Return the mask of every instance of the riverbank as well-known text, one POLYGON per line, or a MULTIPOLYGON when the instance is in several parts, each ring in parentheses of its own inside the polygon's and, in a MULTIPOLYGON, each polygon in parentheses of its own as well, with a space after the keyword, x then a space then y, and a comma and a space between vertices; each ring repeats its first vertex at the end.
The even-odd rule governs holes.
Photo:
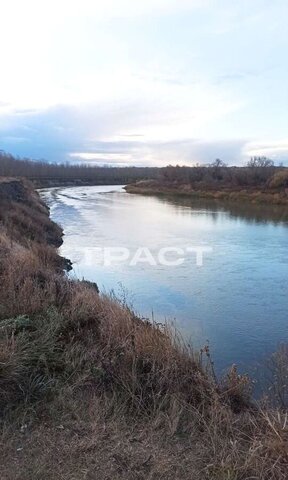
POLYGON ((174 182, 160 182, 156 180, 149 180, 145 181, 141 181, 125 186, 126 193, 146 195, 169 195, 187 197, 193 199, 199 199, 216 200, 234 202, 249 202, 255 204, 264 204, 288 206, 288 195, 287 188, 283 188, 277 189, 273 188, 261 189, 253 187, 249 188, 233 187, 211 188, 196 187, 188 183, 187 184, 174 182))
POLYGON ((49 212, 29 183, 13 179, 3 179, 0 185, 0 332, 1 451, 0 475, 4 480, 56 479, 171 479, 238 479, 257 478, 265 480, 287 478, 287 427, 283 411, 268 406, 256 407, 251 399, 251 384, 245 376, 238 375, 234 366, 222 380, 215 378, 208 348, 197 354, 180 342, 171 329, 139 319, 130 308, 112 296, 100 295, 94 285, 69 279, 65 274, 63 261, 56 251, 62 240, 63 231, 49 219, 49 212))

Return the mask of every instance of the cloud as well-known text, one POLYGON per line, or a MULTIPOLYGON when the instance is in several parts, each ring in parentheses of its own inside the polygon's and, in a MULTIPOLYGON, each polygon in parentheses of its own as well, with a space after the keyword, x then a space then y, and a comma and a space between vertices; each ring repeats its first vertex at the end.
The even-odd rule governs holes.
POLYGON ((263 142, 249 142, 245 145, 244 152, 248 157, 257 156, 265 156, 274 160, 277 162, 284 162, 288 167, 288 139, 282 140, 271 142, 261 141, 263 142))
POLYGON ((101 0, 61 0, 61 3, 57 0, 51 0, 45 4, 41 3, 37 0, 26 0, 25 6, 21 0, 10 0, 5 7, 3 11, 4 16, 15 18, 15 11, 23 18, 31 22, 31 11, 36 15, 44 16, 48 20, 55 20, 70 17, 89 16, 93 15, 98 22, 106 18, 132 17, 160 13, 169 14, 183 10, 190 11, 196 8, 202 8, 209 4, 209 0, 146 0, 143 2, 138 0, 134 1, 128 0, 107 0, 104 2, 101 0))
POLYGON ((254 152, 265 152, 276 159, 288 159, 285 141, 287 129, 287 94, 288 70, 284 60, 288 46, 285 19, 287 2, 281 1, 272 3, 267 0, 258 0, 252 4, 246 0, 238 4, 229 1, 215 2, 208 0, 149 0, 145 2, 126 0, 69 0, 47 2, 11 0, 1 9, 0 52, 4 73, 0 77, 0 147, 20 155, 58 160, 121 163, 154 164, 207 162, 219 157, 232 163, 241 162, 254 152))
MULTIPOLYGON (((183 123, 181 111, 174 109, 169 105, 161 105, 161 98, 145 104, 138 99, 131 103, 123 101, 115 106, 109 103, 75 106, 62 106, 52 107, 42 111, 17 115, 11 114, 0 119, 0 136, 1 148, 16 154, 40 158, 44 157, 51 161, 85 161, 103 163, 150 165, 155 164, 159 165, 183 163, 191 164, 211 161, 218 156, 222 156, 224 160, 239 158, 239 151, 242 147, 242 141, 205 141, 197 138, 193 133, 205 120, 200 117, 204 107, 202 103, 199 112, 194 108, 194 115, 190 115, 189 104, 185 118, 187 123, 183 123)), ((216 109, 213 115, 218 114, 216 109)))
POLYGON ((205 164, 213 162, 215 159, 220 157, 224 161, 231 164, 239 164, 243 160, 242 153, 245 142, 240 140, 228 141, 200 141, 196 139, 183 140, 167 142, 153 142, 149 143, 137 142, 100 142, 94 146, 94 152, 74 152, 69 155, 74 160, 97 164, 123 165, 152 166, 164 166, 169 164, 174 165, 188 165, 205 164))
POLYGON ((54 162, 66 161, 116 165, 154 165, 163 166, 169 164, 193 165, 197 163, 209 163, 218 158, 231 165, 240 164, 246 161, 252 155, 266 155, 278 161, 284 161, 288 153, 288 140, 270 142, 252 141, 248 138, 216 139, 207 140, 193 135, 187 136, 180 136, 181 132, 177 130, 177 134, 168 135, 166 129, 173 129, 175 117, 168 118, 171 123, 165 126, 166 116, 158 115, 146 105, 137 104, 127 105, 125 103, 116 109, 109 104, 98 105, 88 105, 79 107, 71 106, 58 106, 38 112, 24 114, 20 117, 12 114, 9 118, 4 117, 0 123, 0 147, 15 154, 39 158, 45 158, 54 162), (147 127, 147 118, 150 114, 153 119, 153 129, 161 134, 154 138, 147 127))

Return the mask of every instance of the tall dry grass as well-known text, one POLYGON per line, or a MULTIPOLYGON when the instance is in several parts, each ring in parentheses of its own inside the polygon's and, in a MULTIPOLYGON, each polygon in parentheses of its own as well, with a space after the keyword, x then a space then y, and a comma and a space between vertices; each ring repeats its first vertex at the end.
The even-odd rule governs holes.
MULTIPOLYGON (((2 439, 0 477, 6 480, 49 478, 82 479, 96 478, 151 479, 166 478, 283 480, 287 478, 288 459, 287 455, 288 429, 287 414, 283 407, 259 406, 252 402, 249 378, 238 374, 233 366, 224 379, 216 380, 207 347, 199 355, 187 347, 173 329, 138 318, 130 308, 112 296, 99 294, 93 285, 69 279, 64 275, 56 250, 47 244, 47 236, 43 233, 42 240, 23 237, 19 240, 19 224, 17 220, 13 225, 2 224, 0 234, 0 400, 2 439)), ((277 392, 286 377, 285 363, 287 359, 283 352, 273 360, 279 378, 277 392)))
MULTIPOLYGON (((285 479, 287 472, 287 414, 269 407, 261 409, 251 404, 248 381, 233 368, 222 382, 215 383, 208 365, 203 364, 203 359, 187 348, 167 326, 153 325, 136 317, 131 310, 112 297, 99 295, 94 288, 80 282, 71 281, 51 270, 44 283, 35 280, 18 285, 18 296, 7 299, 10 318, 2 317, 0 335, 1 341, 0 406, 7 426, 7 418, 28 417, 32 423, 30 409, 47 419, 53 424, 55 415, 58 423, 68 429, 88 421, 109 430, 116 421, 118 426, 117 441, 121 442, 119 429, 134 428, 152 443, 152 448, 163 455, 160 438, 164 434, 169 450, 175 441, 182 445, 181 451, 169 452, 175 462, 168 469, 155 457, 149 470, 168 476, 174 471, 175 478, 188 478, 193 464, 195 479, 285 479), (183 462, 187 466, 175 468, 175 463, 183 462)), ((22 268, 35 272, 39 266, 30 250, 24 263, 25 256, 22 251, 22 268)), ((81 448, 94 451, 92 447, 94 433, 84 435, 81 448)), ((46 430, 36 442, 51 441, 58 427, 54 426, 49 434, 46 430)), ((20 271, 10 265, 10 281, 13 286, 20 271)), ((117 450, 114 436, 109 434, 108 448, 117 450)), ((45 464, 42 478, 49 478, 48 473, 53 466, 45 464)), ((137 476, 131 465, 130 478, 147 478, 137 476)), ((43 427, 33 426, 33 434, 43 427)), ((55 454, 51 445, 51 463, 55 454)), ((91 457, 88 465, 94 465, 91 457)), ((145 446, 147 454, 151 447, 145 446)), ((62 454, 58 452, 58 461, 62 454)))

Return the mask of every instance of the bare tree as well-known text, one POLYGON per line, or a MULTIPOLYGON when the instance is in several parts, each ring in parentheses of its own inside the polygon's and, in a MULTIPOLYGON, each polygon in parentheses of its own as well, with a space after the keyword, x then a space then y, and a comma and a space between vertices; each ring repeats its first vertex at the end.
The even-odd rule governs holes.
POLYGON ((248 167, 257 168, 261 168, 274 167, 274 161, 264 156, 253 156, 255 157, 251 157, 247 164, 248 167))

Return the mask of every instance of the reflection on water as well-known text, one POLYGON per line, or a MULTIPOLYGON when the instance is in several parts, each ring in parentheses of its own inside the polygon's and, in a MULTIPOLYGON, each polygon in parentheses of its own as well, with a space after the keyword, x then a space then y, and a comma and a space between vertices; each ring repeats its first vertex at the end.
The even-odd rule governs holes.
POLYGON ((199 345, 209 340, 218 369, 222 369, 233 363, 237 363, 244 369, 259 362, 282 341, 288 339, 287 331, 288 209, 278 207, 227 203, 211 201, 192 201, 186 198, 138 196, 126 194, 121 187, 81 187, 49 189, 42 192, 43 196, 50 205, 52 217, 64 227, 65 236, 62 254, 74 261, 74 270, 77 275, 97 282, 100 288, 119 290, 120 283, 129 294, 129 298, 140 313, 151 318, 152 313, 157 321, 174 320, 186 338, 191 337, 194 344, 199 345), (176 247, 185 248, 189 246, 210 246, 214 251, 204 256, 204 267, 197 267, 194 255, 188 255, 183 264, 173 267, 158 264, 153 266, 143 262, 132 267, 126 263, 103 266, 100 248, 105 247, 128 247, 132 253, 139 247, 148 247, 155 257, 161 247, 176 247))
POLYGON ((220 212, 225 212, 236 218, 239 217, 250 223, 273 223, 276 225, 281 222, 288 224, 288 208, 285 206, 262 204, 241 203, 216 200, 202 199, 202 200, 183 197, 175 197, 167 195, 162 197, 162 200, 173 205, 179 205, 181 209, 185 206, 194 209, 194 210, 198 208, 202 210, 204 209, 211 212, 212 217, 215 213, 216 217, 220 212))

